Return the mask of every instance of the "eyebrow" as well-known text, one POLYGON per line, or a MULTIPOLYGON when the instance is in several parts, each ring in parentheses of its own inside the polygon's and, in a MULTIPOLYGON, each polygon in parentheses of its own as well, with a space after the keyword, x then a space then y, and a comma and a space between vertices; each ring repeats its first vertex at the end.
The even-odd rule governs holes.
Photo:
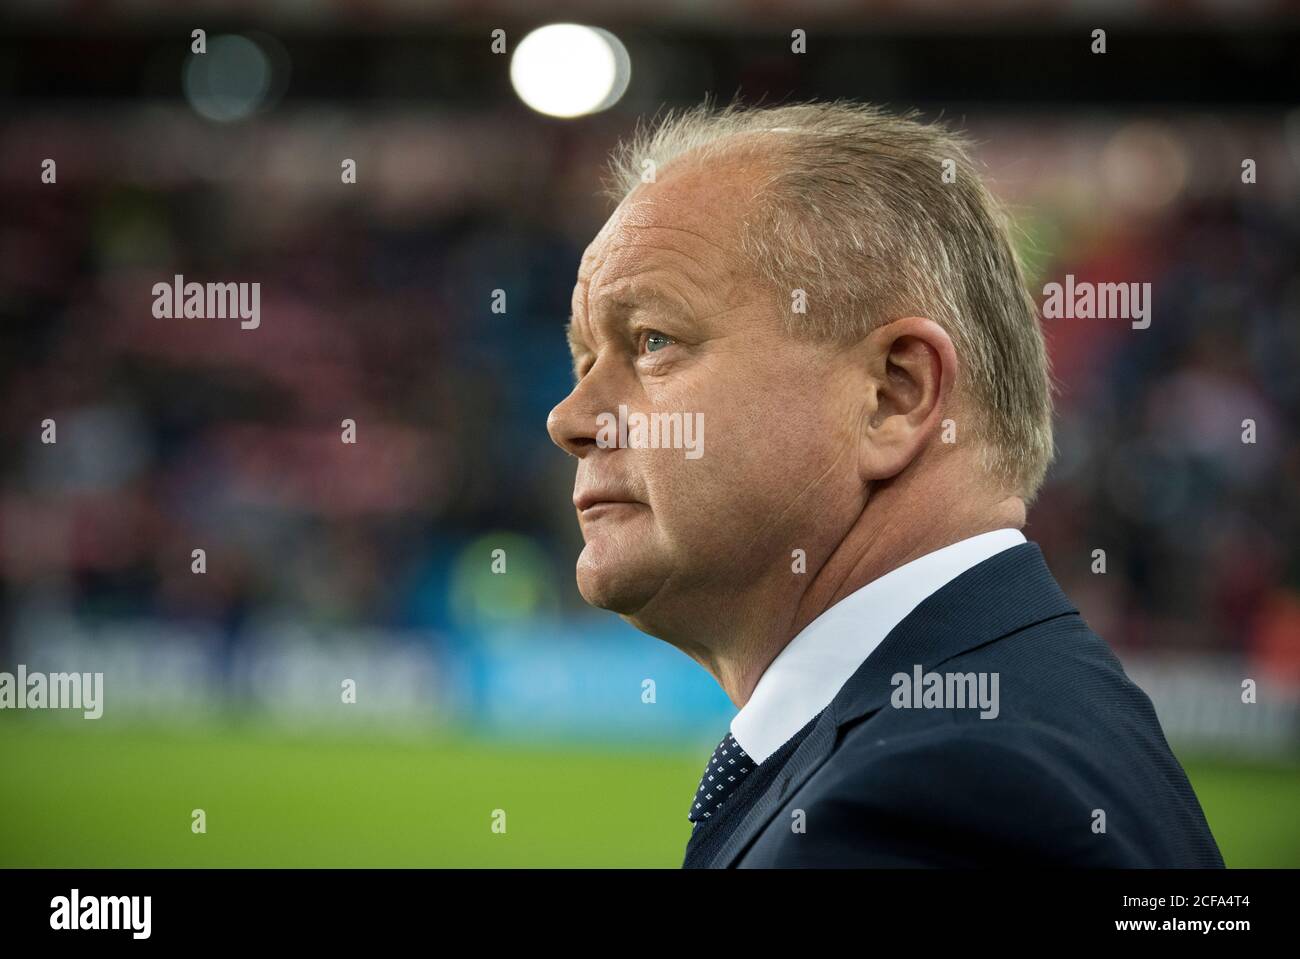
MULTIPOLYGON (((638 307, 650 304, 661 304, 669 309, 680 318, 690 319, 690 311, 675 297, 656 287, 645 285, 640 285, 616 294, 605 294, 599 301, 606 309, 613 308, 625 314, 638 307)), ((576 353, 587 346, 578 339, 575 330, 574 317, 571 313, 565 328, 568 341, 572 352, 576 353)))

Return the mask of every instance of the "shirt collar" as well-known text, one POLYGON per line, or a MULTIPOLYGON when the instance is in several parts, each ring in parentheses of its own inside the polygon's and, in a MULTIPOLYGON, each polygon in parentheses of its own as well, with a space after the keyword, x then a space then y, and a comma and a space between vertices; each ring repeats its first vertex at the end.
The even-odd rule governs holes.
POLYGON ((829 704, 841 688, 888 634, 926 598, 972 567, 1001 552, 1027 541, 1019 530, 1007 528, 976 535, 910 561, 856 590, 821 614, 790 641, 765 670, 748 701, 733 719, 729 730, 746 754, 760 764, 829 704))

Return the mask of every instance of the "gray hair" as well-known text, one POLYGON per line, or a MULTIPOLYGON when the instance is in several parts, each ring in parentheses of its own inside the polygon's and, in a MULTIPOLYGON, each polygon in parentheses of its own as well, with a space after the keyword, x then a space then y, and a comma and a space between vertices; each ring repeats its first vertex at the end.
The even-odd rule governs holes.
POLYGON ((742 228, 741 250, 761 276, 779 290, 804 289, 809 305, 807 314, 791 318, 791 332, 847 343, 894 319, 913 315, 933 318, 952 336, 966 382, 958 384, 981 413, 973 430, 985 468, 1028 501, 1037 493, 1053 455, 1051 380, 1041 329, 1009 232, 1008 217, 982 183, 964 138, 938 125, 919 122, 915 111, 893 116, 873 106, 844 101, 746 109, 737 105, 714 109, 707 100, 700 106, 667 114, 657 123, 642 126, 612 153, 607 193, 617 202, 641 184, 646 160, 657 173, 684 156, 701 163, 746 153, 761 159, 760 205, 742 228))

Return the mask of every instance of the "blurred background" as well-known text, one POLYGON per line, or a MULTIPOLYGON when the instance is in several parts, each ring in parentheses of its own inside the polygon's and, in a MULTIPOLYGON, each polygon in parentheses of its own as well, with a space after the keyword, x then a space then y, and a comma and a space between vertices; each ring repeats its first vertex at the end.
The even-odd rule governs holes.
POLYGON ((580 538, 570 506, 573 464, 548 441, 544 417, 571 385, 563 328, 579 255, 611 210, 599 194, 607 150, 663 106, 844 97, 921 110, 971 133, 993 190, 1011 206, 1035 294, 1050 281, 1152 282, 1151 328, 1113 319, 1045 321, 1058 386, 1058 458, 1027 527, 1070 596, 1152 698, 1230 866, 1300 866, 1300 376, 1300 118, 1296 6, 1278 3, 1003 0, 979 14, 967 2, 734 2, 568 4, 542 15, 529 3, 281 2, 226 4, 134 2, 7 3, 0 35, 0 670, 105 672, 104 718, 53 710, 0 713, 0 866, 679 866, 689 830, 686 811, 704 763, 735 711, 712 679, 680 652, 582 604, 572 579, 580 538), (261 321, 154 318, 152 286, 178 274, 191 281, 261 282, 261 321), (591 31, 527 35, 553 21, 592 24, 591 31), (203 808, 209 832, 191 833, 191 810, 203 808), (1258 683, 1258 702, 1241 703, 1242 680, 1258 683), (341 443, 342 420, 356 421, 356 444, 341 443), (494 809, 509 817, 505 835, 490 831, 494 809), (356 681, 356 704, 342 703, 342 680, 356 681), (205 30, 206 54, 192 54, 193 29, 205 30), (57 161, 56 182, 41 182, 44 159, 57 161))

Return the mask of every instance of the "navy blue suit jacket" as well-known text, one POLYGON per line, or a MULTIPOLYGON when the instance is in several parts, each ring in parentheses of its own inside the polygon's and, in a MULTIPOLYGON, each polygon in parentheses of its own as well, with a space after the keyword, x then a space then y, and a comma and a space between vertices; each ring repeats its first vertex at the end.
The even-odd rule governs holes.
POLYGON ((1223 860, 1189 781, 1167 743, 1148 696, 1128 678, 1107 644, 1092 632, 1056 583, 1035 544, 1026 542, 974 566, 929 597, 892 630, 823 711, 755 770, 717 815, 696 826, 687 848, 685 867, 1223 867, 1223 860), (999 713, 981 720, 979 708, 900 708, 892 704, 895 673, 913 674, 918 664, 924 672, 998 674, 999 713))

